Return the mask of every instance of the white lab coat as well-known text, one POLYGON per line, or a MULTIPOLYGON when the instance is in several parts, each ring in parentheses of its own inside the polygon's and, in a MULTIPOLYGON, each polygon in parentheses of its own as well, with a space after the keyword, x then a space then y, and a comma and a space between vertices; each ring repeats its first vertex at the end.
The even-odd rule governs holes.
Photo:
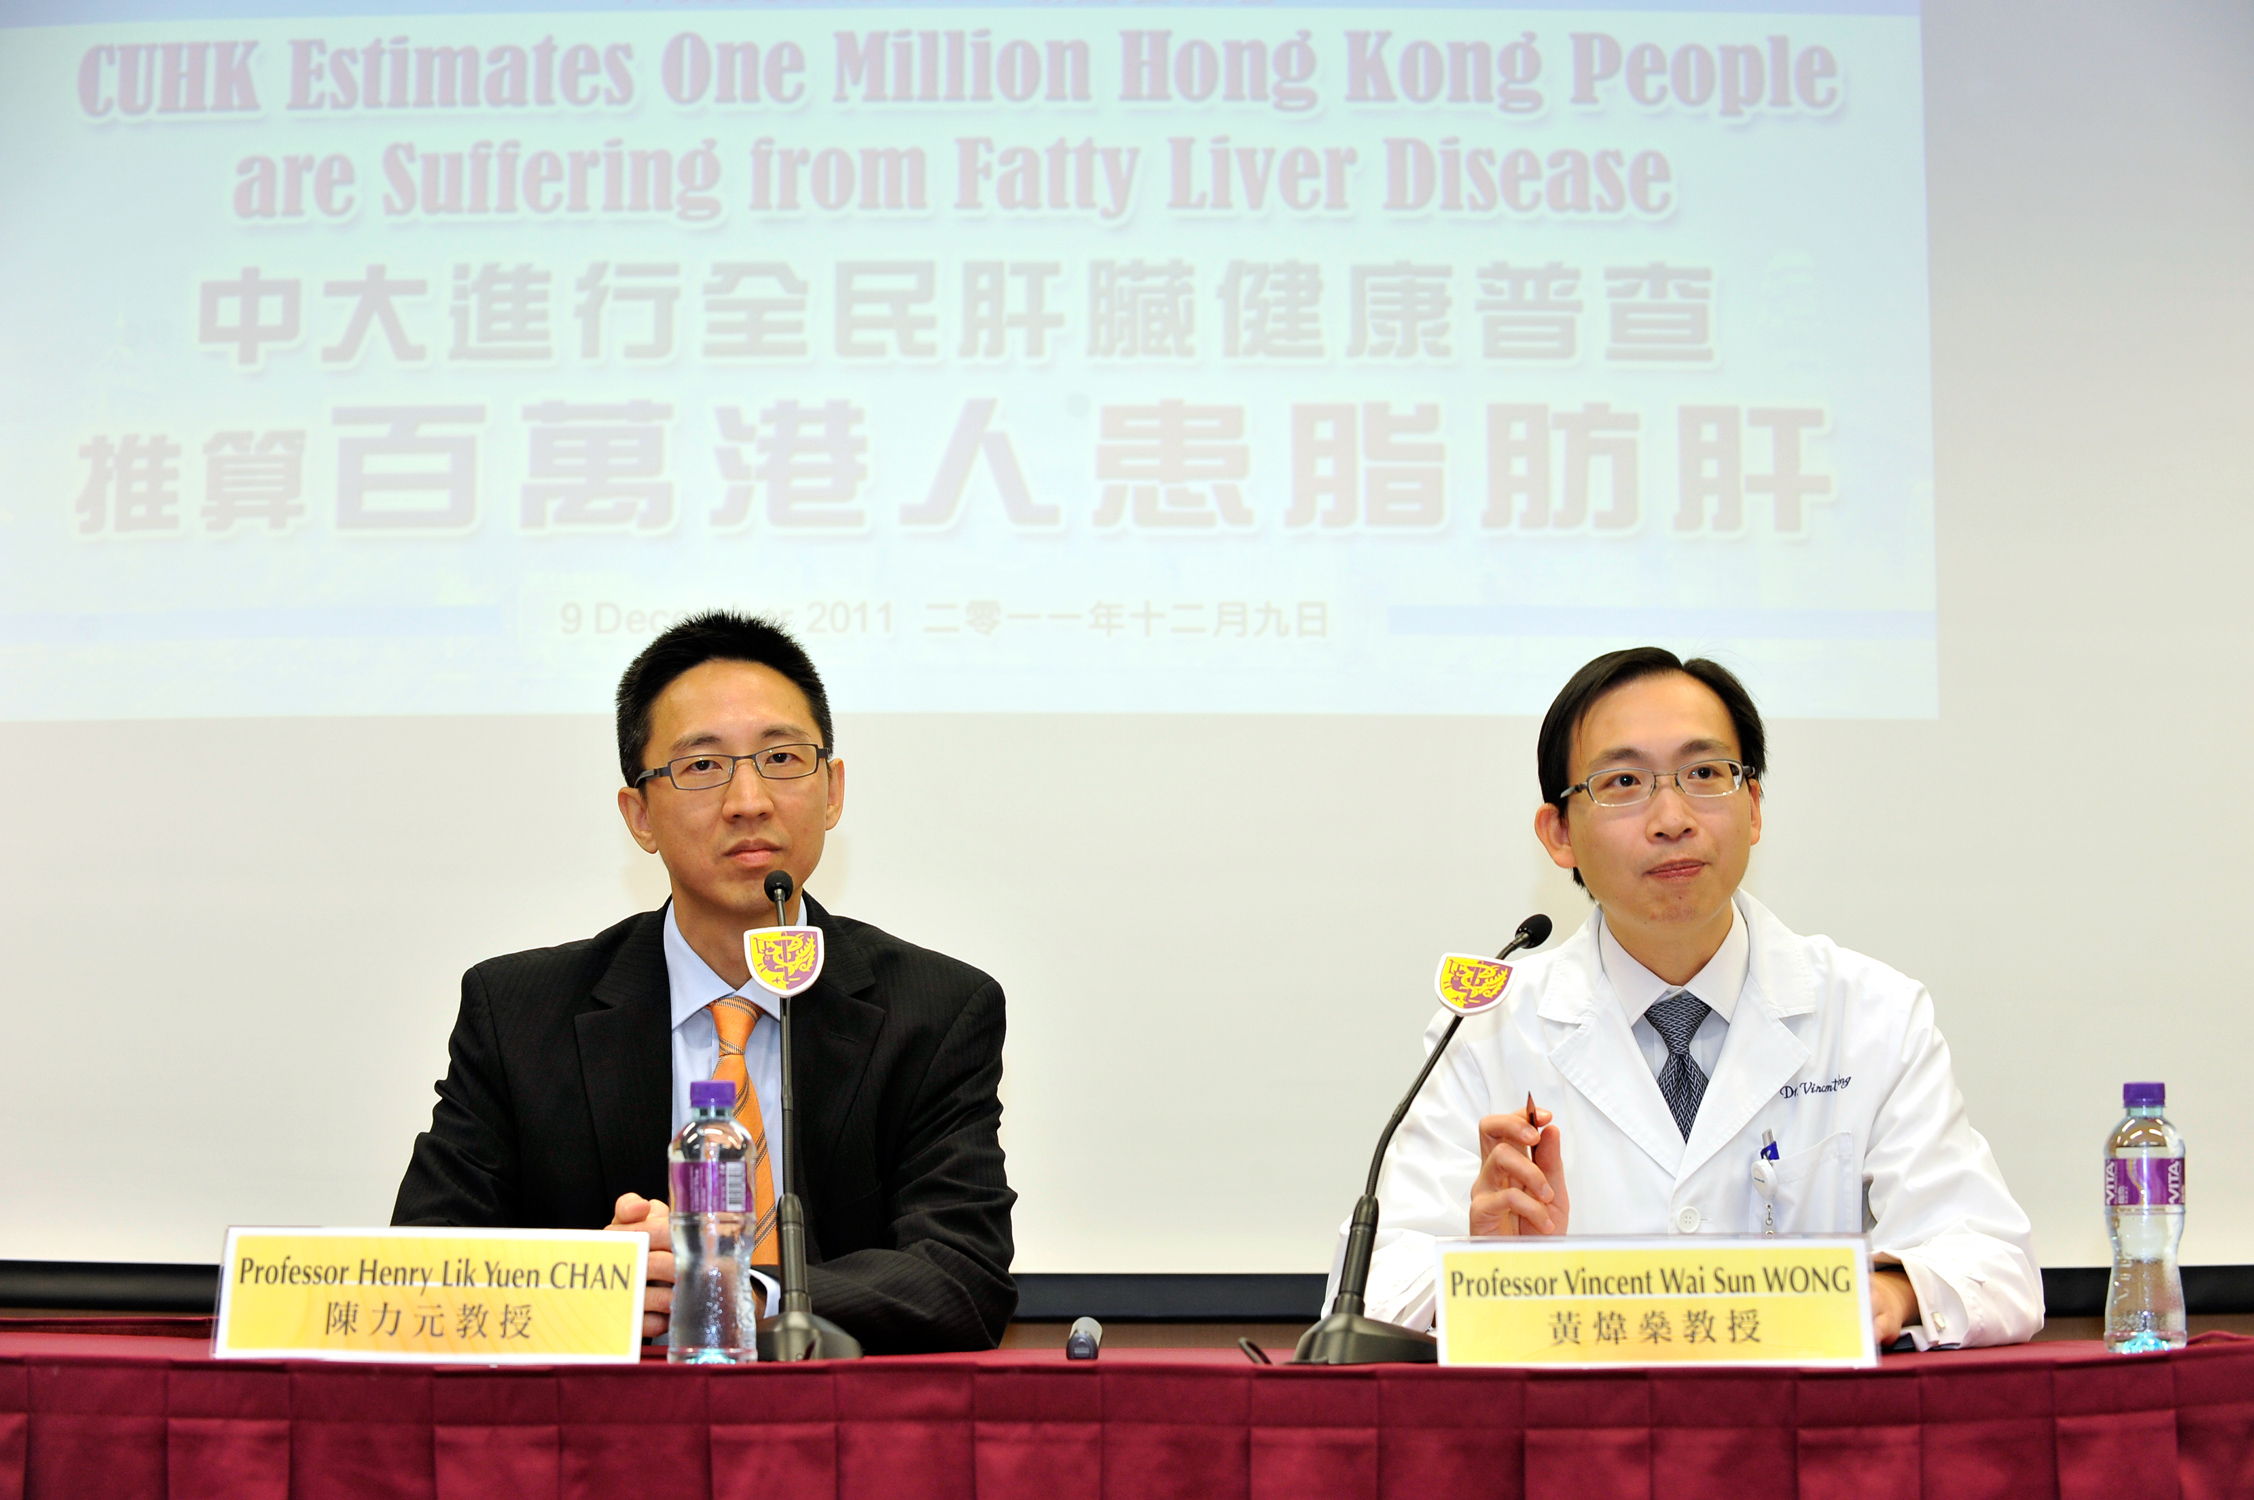
MULTIPOLYGON (((1919 1296, 1927 1342, 1983 1346, 2028 1340, 2043 1323, 2043 1295, 2027 1218, 2008 1192, 1987 1143, 1969 1124, 1927 990, 1894 970, 1821 937, 1798 937, 1743 891, 1734 898, 1751 939, 1747 978, 1687 1143, 1681 1136, 1598 960, 1601 911, 1556 949, 1519 959, 1504 1004, 1466 1020, 1393 1141, 1380 1182, 1382 1214, 1367 1299, 1370 1316, 1423 1328, 1433 1321, 1434 1238, 1466 1234, 1482 1116, 1520 1110, 1529 1090, 1559 1126, 1574 1235, 1758 1234, 1766 1227, 1751 1168, 1766 1129, 1779 1147, 1774 1211, 1777 1233, 1867 1233, 1874 1257, 1898 1257, 1919 1296)), ((1428 1052, 1451 1017, 1443 1011, 1426 1031, 1428 1052)))

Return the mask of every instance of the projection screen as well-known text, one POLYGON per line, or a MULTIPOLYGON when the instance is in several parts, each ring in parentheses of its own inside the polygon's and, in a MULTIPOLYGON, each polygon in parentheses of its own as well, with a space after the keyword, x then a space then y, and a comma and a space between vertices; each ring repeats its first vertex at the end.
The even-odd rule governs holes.
MULTIPOLYGON (((1434 954, 1496 945, 1529 909, 1576 926, 1587 905, 1531 842, 1533 724, 1566 675, 1595 652, 1645 640, 1717 656, 1743 674, 1776 726, 1770 822, 1750 886, 1791 924, 1871 951, 1933 984, 1968 1097, 2056 1265, 2100 1262, 2093 1162, 2125 1067, 2172 1070, 2195 1147, 2246 1119, 2207 1048, 2236 1024, 2179 988, 2154 1001, 2168 1035, 2121 1035, 2114 994, 2073 967, 2096 896, 2025 825, 2085 784, 2006 703, 2049 682, 2031 641, 2113 606, 2194 631, 2184 596, 2077 530, 2063 566, 2115 592, 2032 600, 2015 503, 2105 514, 2090 466, 2119 433, 2051 431, 2048 470, 2010 467, 2029 425, 1973 432, 1936 517, 1936 330, 1942 430, 1984 400, 1983 360, 2072 390, 2071 343, 1996 351, 1972 331, 2034 298, 1999 243, 2077 256, 1968 182, 1994 119, 2052 120, 2024 47, 2094 67, 2105 32, 1868 3, 1603 7, 1055 6, 75 5, 35 0, 0 30, 0 747, 22 802, 5 864, 9 1189, 83 1223, 115 1193, 80 1143, 109 1096, 149 1117, 134 1234, 81 1247, 94 1258, 208 1261, 228 1222, 380 1222, 431 1097, 462 969, 490 954, 582 936, 663 898, 663 873, 617 827, 606 702, 632 652, 685 612, 725 604, 787 622, 828 676, 850 785, 846 820, 812 889, 830 905, 990 969, 1011 995, 1006 1132, 1024 1271, 1321 1270, 1383 1114, 1413 1068, 1434 954), (1962 805, 1953 769, 2027 757, 2026 796, 1962 805), (1972 79, 1992 64, 2013 81, 1928 100, 1927 73, 1972 79), (1931 795, 1889 798, 1903 761, 1926 767, 1931 795)), ((2186 1258, 2254 1260, 2254 1225, 2216 1152, 2186 1258)), ((51 1218, 7 1216, 0 1255, 54 1259, 51 1218)), ((2115 65, 2189 68, 2157 15, 2115 65)), ((2095 854, 2120 899, 2164 901, 2151 865, 2095 854)), ((2178 978, 2219 960, 2195 935, 2178 978)))

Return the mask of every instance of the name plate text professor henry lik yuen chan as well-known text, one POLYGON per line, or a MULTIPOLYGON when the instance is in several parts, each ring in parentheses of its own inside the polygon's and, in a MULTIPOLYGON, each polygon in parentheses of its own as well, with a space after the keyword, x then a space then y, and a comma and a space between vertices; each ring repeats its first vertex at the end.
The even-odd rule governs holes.
POLYGON ((636 1363, 640 1357, 642 1306, 649 1240, 644 1235, 557 1229, 461 1230, 447 1228, 303 1229, 236 1227, 227 1236, 213 1349, 216 1358, 279 1358, 421 1363, 528 1364, 636 1363))
POLYGON ((1438 1241, 1438 1328, 1441 1364, 1570 1368, 1652 1365, 1723 1365, 1869 1368, 1875 1366, 1867 1244, 1860 1236, 1591 1238, 1457 1238, 1438 1241))

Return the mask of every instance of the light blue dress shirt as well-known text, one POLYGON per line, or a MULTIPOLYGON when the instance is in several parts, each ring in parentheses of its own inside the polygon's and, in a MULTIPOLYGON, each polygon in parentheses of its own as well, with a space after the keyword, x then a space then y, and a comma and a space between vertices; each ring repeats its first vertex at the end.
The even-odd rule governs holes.
POLYGON ((739 996, 763 1012, 746 1042, 745 1065, 769 1139, 770 1158, 776 1194, 786 1192, 780 1162, 780 1040, 775 998, 748 979, 742 988, 731 987, 686 943, 669 902, 664 919, 663 942, 670 991, 672 1080, 672 1129, 676 1134, 690 1117, 689 1084, 712 1079, 721 1052, 716 1027, 708 1006, 729 994, 739 996))
MULTIPOLYGON (((786 1191, 780 1153, 780 1039, 774 998, 749 980, 741 990, 730 986, 694 951, 680 931, 672 905, 668 901, 662 930, 670 996, 672 1077, 672 1129, 676 1135, 690 1117, 689 1085, 712 1078, 720 1054, 716 1026, 707 1006, 726 995, 738 995, 762 1011, 762 1018, 754 1027, 745 1047, 746 1068, 769 1136, 770 1162, 776 1194, 786 1191)), ((754 1271, 753 1278, 763 1287, 763 1312, 772 1317, 779 1303, 779 1284, 754 1271)))

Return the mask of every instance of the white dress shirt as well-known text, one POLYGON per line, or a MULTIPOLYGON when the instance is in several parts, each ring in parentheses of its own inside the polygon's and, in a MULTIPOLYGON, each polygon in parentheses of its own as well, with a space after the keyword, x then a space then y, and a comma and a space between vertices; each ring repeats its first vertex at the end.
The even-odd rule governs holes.
POLYGON ((1657 1078, 1670 1056, 1666 1043, 1645 1014, 1653 1003, 1685 991, 1709 1006, 1712 1013, 1704 1019, 1688 1045, 1691 1058, 1708 1078, 1713 1077, 1748 970, 1751 944, 1746 925, 1733 904, 1731 928, 1717 952, 1687 985, 1675 986, 1667 984, 1625 951, 1607 923, 1600 928, 1599 957, 1603 976, 1622 1005, 1633 1036, 1657 1078))

